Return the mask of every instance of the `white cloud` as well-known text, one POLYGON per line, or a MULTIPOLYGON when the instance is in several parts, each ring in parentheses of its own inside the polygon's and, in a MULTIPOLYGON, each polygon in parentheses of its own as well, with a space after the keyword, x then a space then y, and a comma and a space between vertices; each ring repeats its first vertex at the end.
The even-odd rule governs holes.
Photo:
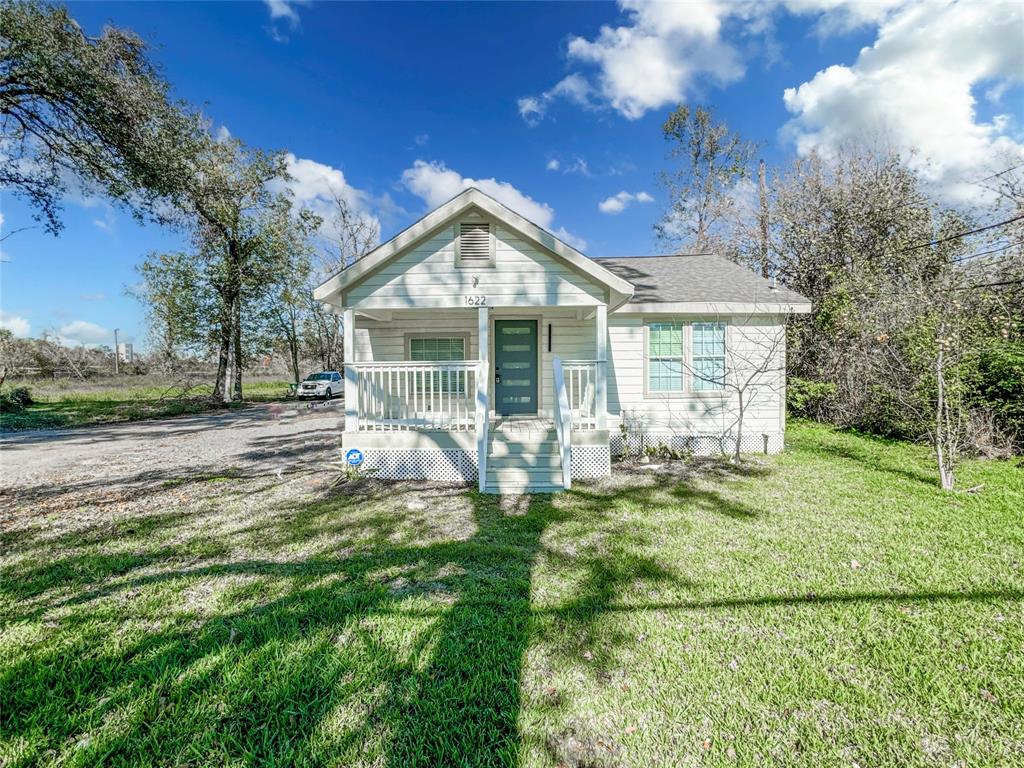
POLYGON ((429 142, 430 138, 429 134, 424 133, 422 134, 417 134, 413 140, 416 146, 420 146, 421 147, 425 145, 429 142))
POLYGON ((98 292, 96 293, 92 293, 82 294, 79 298, 83 301, 98 302, 106 300, 106 294, 102 292, 98 292))
POLYGON ((844 33, 867 26, 881 23, 897 9, 913 0, 784 0, 783 5, 787 10, 796 15, 818 14, 819 18, 815 28, 818 35, 822 37, 844 33))
POLYGON ((224 142, 230 139, 232 135, 230 131, 226 125, 220 125, 217 129, 215 133, 215 140, 218 142, 224 142))
POLYGON ((1024 146, 1011 138, 1012 117, 1000 114, 987 123, 978 119, 974 89, 989 83, 1020 82, 1024 76, 1024 50, 1019 33, 1024 23, 1024 6, 1017 3, 917 3, 897 10, 884 17, 874 44, 861 50, 853 66, 833 65, 818 72, 811 80, 784 92, 784 104, 793 117, 782 131, 803 155, 814 149, 827 155, 846 143, 881 132, 890 144, 913 153, 911 160, 926 179, 936 184, 954 200, 967 200, 978 192, 970 183, 979 170, 989 169, 997 155, 1024 156, 1024 146))
POLYGON ((94 346, 107 344, 112 346, 113 340, 113 332, 99 325, 85 320, 76 320, 58 327, 57 335, 61 342, 68 346, 77 345, 94 346))
POLYGON ((584 158, 576 156, 571 162, 565 163, 556 158, 550 159, 546 165, 546 169, 550 171, 560 171, 564 174, 577 174, 589 178, 592 176, 588 163, 584 158))
POLYGON ((649 3, 642 0, 620 0, 620 6, 629 17, 623 26, 603 26, 594 40, 576 36, 570 39, 567 51, 569 59, 582 65, 597 68, 592 80, 579 72, 571 73, 547 92, 518 99, 519 113, 528 124, 534 125, 545 116, 549 104, 559 97, 584 107, 606 104, 629 120, 638 119, 650 110, 680 101, 695 90, 698 78, 723 85, 739 80, 745 72, 738 51, 721 37, 723 22, 732 15, 753 16, 762 13, 756 3, 721 3, 716 0, 701 0, 685 3, 649 3))
POLYGON ((8 330, 16 337, 28 337, 30 332, 30 323, 23 317, 0 310, 0 328, 8 330))
POLYGON ((574 247, 581 250, 586 246, 585 241, 567 232, 564 228, 552 229, 555 212, 548 204, 536 201, 507 182, 499 181, 494 178, 484 179, 475 179, 464 177, 456 171, 448 168, 443 162, 418 160, 402 173, 402 180, 407 189, 425 201, 429 208, 436 208, 470 187, 476 187, 534 223, 548 230, 574 247))
POLYGON ((527 96, 516 100, 520 115, 529 125, 537 125, 546 115, 548 104, 559 98, 563 98, 576 105, 587 108, 593 108, 596 104, 597 95, 593 87, 585 77, 576 72, 565 77, 550 89, 536 96, 527 96))
POLYGON ((633 203, 646 203, 653 202, 654 198, 649 194, 645 192, 630 193, 626 191, 621 191, 615 195, 609 197, 602 201, 598 205, 598 209, 603 213, 611 215, 617 215, 623 211, 633 203))
POLYGON ((288 42, 287 31, 295 31, 300 27, 301 21, 295 6, 306 4, 307 0, 264 0, 270 15, 271 25, 268 29, 269 34, 276 42, 288 42))
POLYGON ((585 251, 587 247, 587 241, 583 238, 577 236, 569 232, 563 226, 553 230, 553 234, 561 240, 581 252, 585 251))
POLYGON ((324 219, 324 234, 336 240, 338 233, 332 231, 338 199, 343 200, 356 213, 380 228, 378 211, 390 212, 395 209, 389 197, 375 198, 365 191, 351 186, 340 169, 309 159, 296 157, 292 152, 285 155, 287 171, 291 178, 288 182, 273 184, 274 189, 286 189, 291 192, 293 202, 298 206, 309 209, 324 219))

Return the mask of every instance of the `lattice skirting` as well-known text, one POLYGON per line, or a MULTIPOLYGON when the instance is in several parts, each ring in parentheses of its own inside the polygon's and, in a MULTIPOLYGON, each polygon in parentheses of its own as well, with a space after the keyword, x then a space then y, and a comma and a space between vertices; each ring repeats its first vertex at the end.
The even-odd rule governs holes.
POLYGON ((368 449, 363 451, 364 461, 359 470, 371 477, 386 479, 423 479, 444 482, 476 482, 478 477, 477 458, 475 452, 454 449, 446 450, 408 450, 368 449))
MULTIPOLYGON (((703 456, 725 454, 731 453, 735 447, 735 438, 731 436, 707 435, 684 435, 669 433, 622 434, 611 434, 610 441, 611 455, 618 456, 625 453, 640 454, 645 447, 658 446, 666 446, 673 450, 703 456)), ((763 434, 757 433, 743 434, 740 451, 747 453, 779 453, 783 450, 784 437, 782 433, 763 434)))
POLYGON ((573 446, 571 450, 571 475, 573 479, 587 479, 603 477, 610 474, 610 451, 608 446, 573 446))

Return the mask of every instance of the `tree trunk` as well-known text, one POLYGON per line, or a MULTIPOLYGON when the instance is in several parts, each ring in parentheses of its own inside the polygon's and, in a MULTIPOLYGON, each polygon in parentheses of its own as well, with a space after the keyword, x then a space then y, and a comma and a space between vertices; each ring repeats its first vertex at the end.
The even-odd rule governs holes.
POLYGON ((299 362, 299 338, 296 318, 297 314, 294 308, 290 308, 289 311, 286 329, 286 334, 288 341, 294 382, 296 386, 300 383, 299 362))
POLYGON ((743 428, 744 405, 743 398, 743 393, 741 390, 738 394, 738 414, 736 430, 736 436, 733 459, 733 463, 740 463, 743 428))
POLYGON ((233 363, 233 390, 231 400, 238 402, 242 401, 242 367, 243 357, 241 345, 241 297, 239 294, 235 299, 233 310, 233 348, 234 352, 233 363))
POLYGON ((769 251, 769 228, 770 224, 766 178, 766 165, 763 159, 759 163, 758 175, 759 187, 759 213, 758 218, 760 242, 759 246, 762 278, 770 278, 769 251))
POLYGON ((952 461, 952 457, 948 451, 947 441, 950 431, 945 412, 946 408, 944 369, 944 351, 943 347, 945 331, 944 325, 940 325, 936 366, 937 401, 935 428, 935 448, 941 487, 945 490, 952 490, 954 483, 952 461))
POLYGON ((226 402, 231 339, 231 310, 222 309, 218 345, 218 364, 214 390, 212 396, 214 402, 226 402))

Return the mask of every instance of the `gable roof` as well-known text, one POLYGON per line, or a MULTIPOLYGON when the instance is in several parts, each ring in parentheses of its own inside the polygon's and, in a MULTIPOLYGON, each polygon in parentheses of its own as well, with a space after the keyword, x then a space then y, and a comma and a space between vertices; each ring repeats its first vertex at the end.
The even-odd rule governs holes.
POLYGON ((771 282, 749 269, 716 254, 704 254, 607 258, 593 258, 595 262, 632 284, 634 291, 625 311, 647 308, 652 312, 658 309, 651 305, 694 305, 693 311, 698 311, 698 305, 757 305, 757 311, 806 312, 810 310, 810 301, 796 292, 782 286, 771 288, 771 282))
POLYGON ((340 305, 341 292, 349 290, 414 244, 468 211, 474 209, 484 212, 543 248, 552 255, 609 290, 609 309, 625 304, 633 292, 633 286, 626 280, 613 273, 546 230, 533 223, 475 187, 471 187, 457 195, 316 288, 313 293, 315 300, 340 305))

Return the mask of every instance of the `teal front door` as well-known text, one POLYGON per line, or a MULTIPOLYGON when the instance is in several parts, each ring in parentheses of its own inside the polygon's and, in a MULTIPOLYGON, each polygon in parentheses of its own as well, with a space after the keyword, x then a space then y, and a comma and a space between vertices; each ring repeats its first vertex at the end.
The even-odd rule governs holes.
POLYGON ((495 376, 496 412, 501 415, 532 414, 537 412, 538 377, 537 348, 538 337, 537 322, 533 320, 495 320, 495 376))

